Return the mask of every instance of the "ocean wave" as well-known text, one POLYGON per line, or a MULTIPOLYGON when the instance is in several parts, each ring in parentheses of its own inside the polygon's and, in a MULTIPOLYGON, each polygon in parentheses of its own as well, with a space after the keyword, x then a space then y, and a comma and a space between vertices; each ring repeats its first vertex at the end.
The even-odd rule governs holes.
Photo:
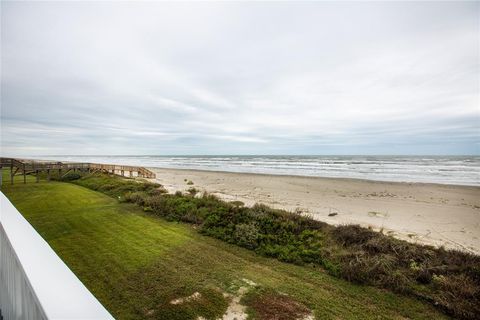
POLYGON ((149 155, 147 156, 55 156, 38 158, 62 161, 74 161, 136 165, 148 167, 156 167, 211 170, 238 172, 329 177, 354 178, 389 181, 437 183, 480 186, 480 156, 440 156, 436 157, 432 156, 331 156, 231 156, 227 155, 217 156, 159 156, 149 155))

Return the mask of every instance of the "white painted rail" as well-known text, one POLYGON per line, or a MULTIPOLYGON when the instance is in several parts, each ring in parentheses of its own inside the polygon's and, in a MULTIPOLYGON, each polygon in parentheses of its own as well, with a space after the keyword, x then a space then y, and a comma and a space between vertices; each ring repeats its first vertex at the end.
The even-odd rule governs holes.
POLYGON ((43 238, 33 228, 4 195, 0 191, 0 308, 4 320, 30 319, 34 320, 47 319, 61 320, 74 319, 91 320, 114 319, 109 313, 56 254, 43 238))

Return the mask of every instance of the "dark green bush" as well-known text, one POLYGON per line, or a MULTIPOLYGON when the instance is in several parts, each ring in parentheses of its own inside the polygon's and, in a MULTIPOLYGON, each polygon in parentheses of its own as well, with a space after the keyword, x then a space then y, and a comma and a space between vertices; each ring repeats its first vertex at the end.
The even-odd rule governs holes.
POLYGON ((187 190, 188 192, 191 196, 194 196, 200 191, 196 189, 197 188, 192 187, 187 190))
POLYGON ((150 196, 143 191, 137 191, 135 192, 127 192, 124 197, 126 202, 130 202, 135 203, 141 206, 145 205, 146 199, 150 196))
POLYGON ((233 236, 236 244, 243 247, 250 249, 255 249, 258 245, 258 241, 260 234, 258 227, 254 224, 250 223, 249 224, 243 223, 235 225, 235 230, 233 236))
POLYGON ((70 171, 68 173, 61 177, 61 181, 72 181, 80 179, 82 177, 79 173, 70 171))

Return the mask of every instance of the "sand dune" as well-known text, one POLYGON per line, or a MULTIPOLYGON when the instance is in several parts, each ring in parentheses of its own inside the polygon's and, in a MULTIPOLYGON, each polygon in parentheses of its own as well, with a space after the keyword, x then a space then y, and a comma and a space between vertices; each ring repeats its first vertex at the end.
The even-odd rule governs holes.
POLYGON ((225 200, 231 201, 238 200, 250 205, 261 203, 271 206, 310 215, 314 218, 332 224, 345 224, 352 223, 370 227, 409 241, 463 250, 480 254, 480 187, 411 183, 381 182, 364 180, 254 174, 152 168, 157 174, 157 181, 165 186, 170 192, 186 190, 191 187, 184 179, 193 181, 195 188, 212 193, 225 200))

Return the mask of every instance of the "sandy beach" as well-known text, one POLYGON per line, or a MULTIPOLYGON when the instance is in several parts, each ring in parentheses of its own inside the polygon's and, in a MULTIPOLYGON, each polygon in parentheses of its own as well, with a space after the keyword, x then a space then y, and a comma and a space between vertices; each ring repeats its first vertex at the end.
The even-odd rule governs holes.
POLYGON ((149 168, 157 173, 157 181, 171 192, 188 190, 192 186, 201 191, 206 191, 228 201, 243 201, 247 207, 259 202, 270 206, 309 215, 316 219, 332 224, 358 224, 369 227, 408 241, 467 251, 480 254, 480 187, 415 183, 381 182, 365 180, 255 174, 172 169, 149 168), (188 185, 187 181, 192 181, 194 185, 188 185))

